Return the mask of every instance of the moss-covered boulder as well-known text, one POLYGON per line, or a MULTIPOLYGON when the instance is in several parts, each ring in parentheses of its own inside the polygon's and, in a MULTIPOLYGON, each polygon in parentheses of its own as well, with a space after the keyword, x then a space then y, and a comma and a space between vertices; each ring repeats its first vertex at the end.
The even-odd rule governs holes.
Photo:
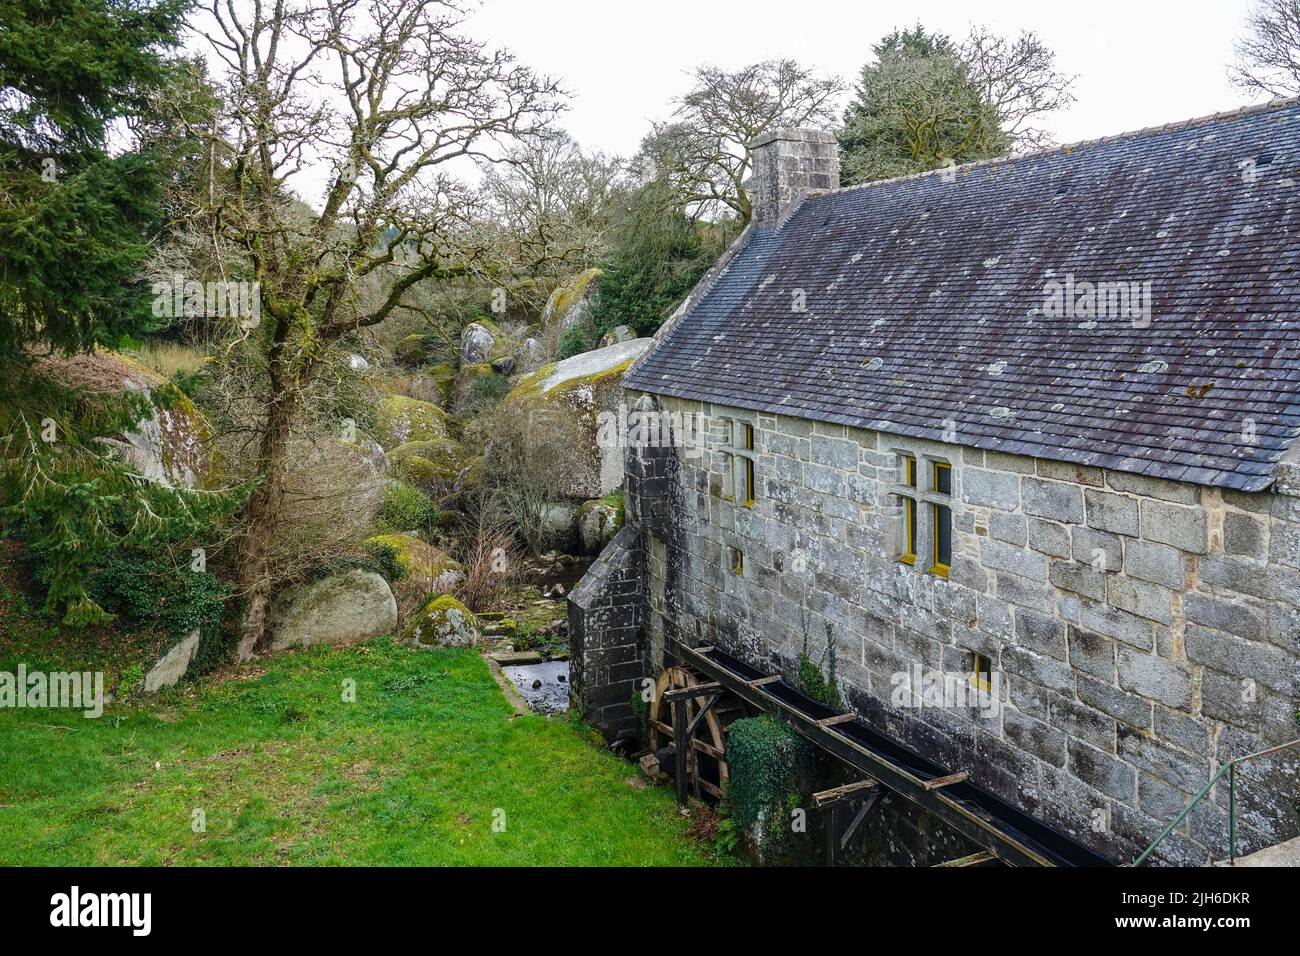
POLYGON ((432 380, 441 395, 439 405, 446 407, 450 398, 452 384, 455 378, 456 370, 454 366, 448 363, 442 363, 431 367, 427 370, 427 374, 432 380))
POLYGON ((602 269, 590 268, 580 273, 555 289, 549 298, 543 316, 543 326, 560 334, 582 321, 590 309, 590 295, 594 281, 602 274, 602 269))
POLYGON ((598 554, 614 537, 621 528, 623 519, 623 501, 621 492, 604 498, 589 500, 579 507, 577 520, 579 536, 584 552, 588 554, 598 554))
POLYGON ((269 620, 272 650, 323 643, 343 645, 392 633, 397 625, 397 604, 387 581, 375 572, 352 570, 320 580, 307 587, 281 594, 272 604, 269 620))
POLYGON ((427 487, 434 486, 444 490, 453 488, 466 459, 466 452, 458 442, 448 437, 434 439, 410 441, 397 446, 389 451, 387 457, 391 467, 404 479, 414 484, 427 487))
POLYGON ((378 405, 378 415, 377 438, 386 450, 411 442, 444 439, 448 436, 447 413, 434 404, 399 395, 388 395, 378 405))
POLYGON ((463 581, 465 576, 463 567, 445 552, 410 534, 402 533, 388 533, 374 536, 366 541, 367 548, 388 547, 395 553, 397 563, 409 579, 423 585, 429 592, 444 593, 450 591, 463 581))
POLYGON ((422 646, 445 647, 472 647, 478 642, 480 635, 477 619, 463 604, 450 595, 443 595, 433 599, 410 620, 403 632, 403 638, 422 646))
POLYGON ((620 410, 623 403, 622 377, 632 363, 649 349, 653 339, 640 338, 596 350, 543 366, 533 373, 521 378, 508 397, 519 409, 521 415, 528 415, 532 410, 561 411, 572 417, 577 443, 574 448, 577 463, 572 477, 560 491, 566 497, 583 500, 599 498, 612 493, 622 485, 624 452, 620 410))
POLYGON ((93 394, 134 393, 146 397, 145 413, 130 431, 101 441, 117 458, 146 480, 172 486, 194 487, 203 484, 212 467, 210 454, 212 433, 209 424, 190 399, 169 380, 128 355, 97 349, 92 352, 42 358, 38 364, 40 371, 63 385, 93 394))

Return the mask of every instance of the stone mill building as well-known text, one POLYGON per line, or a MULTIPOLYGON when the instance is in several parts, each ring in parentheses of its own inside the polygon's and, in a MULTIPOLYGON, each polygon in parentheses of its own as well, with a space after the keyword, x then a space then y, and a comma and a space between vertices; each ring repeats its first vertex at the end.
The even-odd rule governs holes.
MULTIPOLYGON (((1300 737, 1300 215, 1300 104, 1287 101, 1087 143, 843 189, 831 134, 780 130, 754 144, 754 220, 625 376, 630 417, 657 415, 672 426, 671 440, 628 442, 626 524, 570 599, 575 704, 612 739, 638 733, 631 697, 681 647, 715 647, 792 683, 800 650, 833 641, 841 699, 865 724, 1116 863, 1131 861, 1175 819, 1224 762, 1300 737), (998 699, 999 707, 921 706, 911 674, 957 674, 998 699)), ((1300 748, 1240 766, 1236 833, 1244 851, 1300 835, 1300 748)), ((1200 865, 1226 856, 1227 792, 1220 785, 1158 847, 1156 861, 1200 865)))

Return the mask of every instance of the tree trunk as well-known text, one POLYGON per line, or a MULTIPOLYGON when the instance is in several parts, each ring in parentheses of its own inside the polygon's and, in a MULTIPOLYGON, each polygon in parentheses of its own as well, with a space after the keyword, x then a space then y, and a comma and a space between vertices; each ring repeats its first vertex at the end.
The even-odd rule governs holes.
POLYGON ((283 501, 292 420, 296 398, 292 385, 274 384, 275 375, 259 455, 259 469, 264 479, 250 498, 244 512, 244 529, 238 559, 238 578, 246 602, 237 654, 240 660, 248 660, 257 651, 265 636, 271 593, 270 548, 279 524, 283 501))

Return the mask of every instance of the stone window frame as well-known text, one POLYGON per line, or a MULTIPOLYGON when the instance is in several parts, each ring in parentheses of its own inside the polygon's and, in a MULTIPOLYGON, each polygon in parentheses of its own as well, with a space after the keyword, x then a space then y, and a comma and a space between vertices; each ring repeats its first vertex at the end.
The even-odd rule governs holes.
POLYGON ((744 577, 745 569, 744 554, 743 550, 735 546, 727 546, 725 550, 727 561, 727 568, 728 572, 737 576, 744 577))
POLYGON ((890 449, 896 460, 894 479, 888 486, 888 494, 899 510, 894 537, 893 559, 899 563, 911 567, 918 572, 946 578, 952 566, 937 565, 936 540, 936 520, 939 506, 946 507, 948 511, 951 542, 955 545, 954 512, 956 480, 959 467, 953 457, 929 452, 916 447, 895 445, 890 449), (915 502, 915 554, 907 551, 909 516, 908 501, 915 502), (936 464, 948 468, 949 493, 940 493, 935 488, 936 464), (916 485, 909 484, 907 478, 908 460, 916 463, 916 485))
POLYGON ((755 421, 732 415, 717 416, 727 430, 721 447, 726 469, 723 493, 724 500, 752 509, 757 503, 758 490, 757 467, 757 427, 755 421), (743 443, 739 438, 742 434, 749 440, 743 443), (738 466, 741 461, 745 463, 743 467, 738 466))

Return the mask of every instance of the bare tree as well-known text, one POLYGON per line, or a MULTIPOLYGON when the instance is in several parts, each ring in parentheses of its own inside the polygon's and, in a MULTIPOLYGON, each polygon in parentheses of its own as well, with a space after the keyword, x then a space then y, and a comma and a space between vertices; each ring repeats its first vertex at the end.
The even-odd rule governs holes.
POLYGON ((452 0, 263 0, 238 7, 233 0, 211 0, 209 43, 224 67, 225 110, 211 134, 230 157, 206 211, 216 223, 220 238, 242 251, 261 296, 261 324, 251 333, 266 369, 255 460, 261 482, 245 510, 237 564, 246 607, 238 653, 246 659, 262 642, 272 586, 270 546, 280 519, 294 422, 304 395, 330 349, 349 333, 377 324, 405 308, 408 294, 422 283, 472 274, 483 265, 470 217, 465 214, 472 194, 447 170, 458 159, 496 160, 509 140, 541 133, 559 108, 556 84, 460 33, 463 12, 452 0), (318 214, 304 215, 291 198, 295 174, 323 161, 333 170, 318 214))
POLYGON ((663 178, 706 219, 731 214, 748 223, 752 206, 743 186, 752 169, 749 145, 766 131, 784 127, 828 127, 834 122, 837 99, 845 87, 839 77, 821 78, 792 60, 769 60, 730 72, 714 66, 699 66, 693 73, 694 87, 679 100, 671 122, 656 124, 642 144, 641 159, 647 178, 663 178))
POLYGON ((1237 62, 1229 69, 1230 80, 1241 89, 1264 94, 1271 98, 1284 98, 1300 95, 1300 0, 1259 0, 1246 20, 1246 35, 1236 43, 1237 62))
POLYGON ((959 57, 967 66, 970 78, 985 105, 991 110, 1001 131, 1009 137, 1013 148, 1025 149, 1040 148, 1051 144, 1050 133, 1034 124, 1045 115, 1068 106, 1075 98, 1069 90, 1077 77, 1056 72, 1055 53, 1032 32, 1022 32, 1015 41, 994 34, 982 27, 975 27, 959 51, 959 57))
POLYGON ((598 153, 586 154, 568 134, 559 130, 526 140, 507 152, 503 162, 491 169, 484 178, 485 205, 516 271, 531 274, 565 274, 599 259, 603 255, 611 200, 626 178, 624 161, 598 153))

